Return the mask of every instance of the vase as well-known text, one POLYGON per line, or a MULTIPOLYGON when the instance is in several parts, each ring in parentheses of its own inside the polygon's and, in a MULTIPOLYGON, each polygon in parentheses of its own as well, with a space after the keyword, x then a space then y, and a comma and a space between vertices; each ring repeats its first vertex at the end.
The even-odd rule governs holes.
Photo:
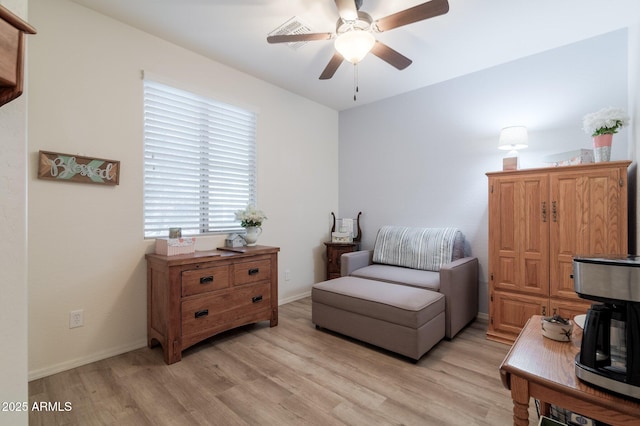
POLYGON ((259 236, 262 232, 262 228, 261 227, 253 226, 252 226, 244 228, 246 229, 246 233, 243 237, 246 243, 246 246, 256 246, 257 241, 259 236))
POLYGON ((594 154, 594 158, 595 162, 605 162, 610 161, 610 157, 611 149, 613 134, 601 134, 593 137, 594 154))

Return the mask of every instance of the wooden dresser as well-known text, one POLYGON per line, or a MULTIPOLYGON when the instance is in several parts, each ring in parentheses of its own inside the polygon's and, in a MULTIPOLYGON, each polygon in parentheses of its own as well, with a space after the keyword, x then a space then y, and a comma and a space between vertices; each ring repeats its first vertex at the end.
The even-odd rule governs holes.
POLYGON ((181 360, 183 350, 218 333, 240 326, 269 319, 271 328, 278 323, 278 247, 256 246, 255 247, 223 248, 217 250, 184 255, 168 256, 147 253, 147 335, 149 348, 159 343, 162 347, 166 364, 171 364, 181 360))
POLYGON ((627 254, 628 240, 628 192, 627 171, 630 161, 617 161, 561 167, 487 173, 489 180, 489 316, 488 338, 512 344, 531 315, 550 316, 556 314, 566 318, 585 313, 591 302, 579 298, 575 292, 572 276, 573 255, 627 254))

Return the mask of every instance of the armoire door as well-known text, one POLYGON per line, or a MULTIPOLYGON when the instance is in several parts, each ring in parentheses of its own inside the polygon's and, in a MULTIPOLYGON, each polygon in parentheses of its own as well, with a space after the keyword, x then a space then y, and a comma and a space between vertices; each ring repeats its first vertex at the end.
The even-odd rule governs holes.
POLYGON ((490 184, 489 214, 490 244, 490 281, 495 289, 520 292, 525 294, 543 296, 548 295, 549 262, 548 251, 549 235, 548 176, 541 174, 507 176, 491 179, 490 184))
POLYGON ((509 343, 513 342, 528 320, 534 315, 541 315, 545 316, 549 314, 548 297, 531 296, 513 292, 505 292, 497 290, 492 292, 490 297, 491 307, 490 321, 488 333, 489 337, 494 340, 509 343))
POLYGON ((625 192, 627 179, 626 168, 616 167, 604 167, 588 170, 559 172, 550 174, 551 221, 550 226, 550 256, 551 260, 550 279, 550 296, 576 300, 578 297, 574 290, 572 275, 573 259, 574 255, 590 256, 608 254, 627 254, 627 209, 625 192))

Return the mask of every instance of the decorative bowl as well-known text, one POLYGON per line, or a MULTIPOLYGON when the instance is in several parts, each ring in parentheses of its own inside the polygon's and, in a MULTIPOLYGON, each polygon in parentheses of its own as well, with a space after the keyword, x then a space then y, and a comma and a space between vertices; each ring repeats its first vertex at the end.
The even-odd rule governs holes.
POLYGON ((573 321, 566 319, 564 319, 556 315, 552 317, 543 317, 541 321, 542 335, 550 339, 558 341, 567 342, 571 340, 572 331, 573 329, 573 321))

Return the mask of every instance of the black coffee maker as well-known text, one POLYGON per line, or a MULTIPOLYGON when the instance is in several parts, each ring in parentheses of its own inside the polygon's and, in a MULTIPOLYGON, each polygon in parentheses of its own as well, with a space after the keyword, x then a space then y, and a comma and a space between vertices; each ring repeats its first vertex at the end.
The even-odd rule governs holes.
POLYGON ((592 305, 586 315, 580 353, 575 357, 575 375, 587 383, 633 398, 640 399, 640 256, 604 256, 602 257, 575 257, 573 262, 575 291, 580 297, 598 302, 592 305))

